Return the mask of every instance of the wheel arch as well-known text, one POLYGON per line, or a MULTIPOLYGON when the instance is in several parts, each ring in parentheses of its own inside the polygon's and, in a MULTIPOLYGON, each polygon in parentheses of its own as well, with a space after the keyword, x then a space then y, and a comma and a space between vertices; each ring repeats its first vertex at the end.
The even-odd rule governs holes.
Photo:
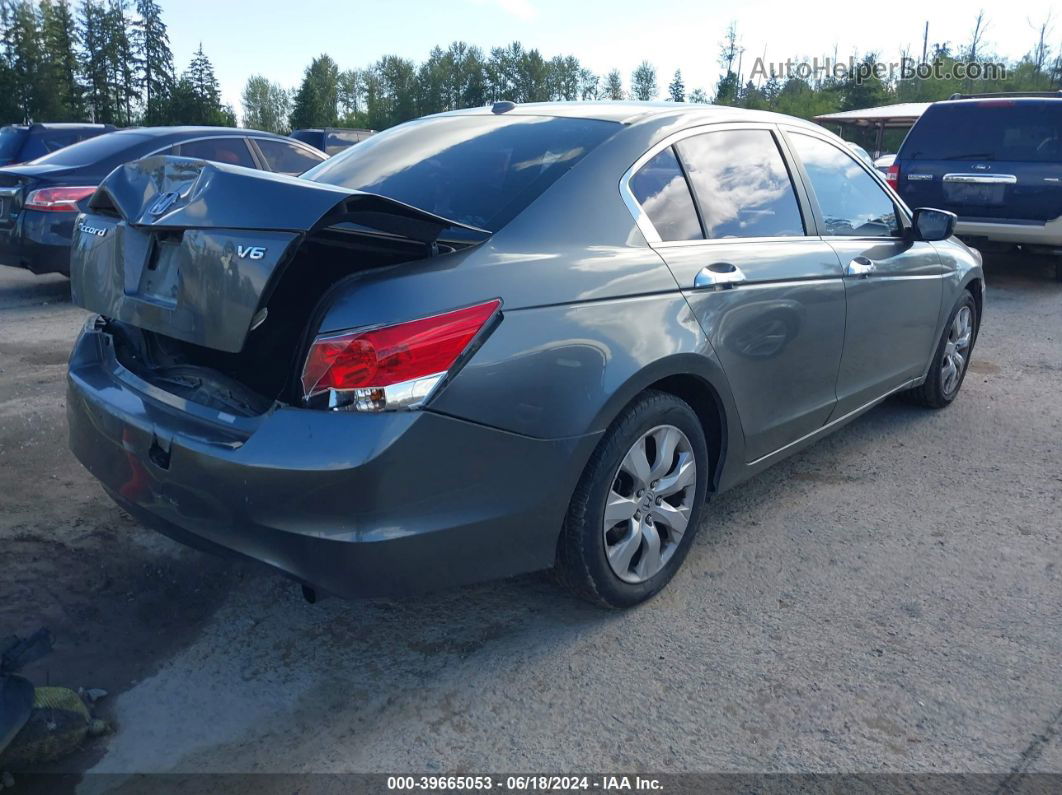
POLYGON ((696 354, 677 354, 643 369, 629 379, 612 397, 601 410, 594 426, 604 430, 623 415, 629 405, 642 393, 649 390, 657 390, 669 393, 688 403, 697 415, 704 430, 710 458, 709 492, 718 491, 728 460, 743 447, 743 436, 735 402, 723 372, 714 362, 696 354))
POLYGON ((963 285, 963 289, 969 291, 974 297, 977 313, 978 327, 983 315, 984 283, 981 277, 974 275, 963 285))

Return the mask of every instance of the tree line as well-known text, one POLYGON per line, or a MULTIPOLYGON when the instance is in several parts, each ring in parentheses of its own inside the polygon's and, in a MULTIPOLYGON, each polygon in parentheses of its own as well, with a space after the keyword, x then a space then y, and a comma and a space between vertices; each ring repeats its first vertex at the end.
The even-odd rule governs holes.
POLYGON ((76 8, 67 0, 0 0, 0 119, 6 122, 87 121, 125 126, 140 125, 192 124, 236 126, 235 110, 222 103, 220 88, 211 63, 200 46, 184 71, 177 73, 161 8, 155 0, 83 0, 76 8))
POLYGON ((984 41, 988 22, 983 11, 977 17, 971 34, 960 43, 929 42, 927 26, 921 54, 902 50, 887 57, 871 51, 859 61, 868 66, 882 60, 932 65, 931 77, 897 74, 880 76, 850 70, 841 76, 827 71, 810 75, 754 74, 748 62, 741 66, 745 52, 736 22, 729 25, 719 45, 720 77, 711 94, 702 86, 688 91, 680 68, 664 86, 653 65, 643 60, 626 80, 617 68, 598 75, 572 55, 546 56, 518 42, 485 50, 461 41, 433 49, 422 63, 390 54, 362 68, 342 69, 327 53, 312 59, 298 88, 291 91, 261 75, 249 77, 242 96, 245 125, 279 132, 302 127, 342 126, 381 129, 426 114, 508 100, 519 102, 578 100, 657 100, 721 104, 776 111, 804 118, 822 114, 900 102, 935 101, 957 93, 1062 89, 1062 53, 1050 45, 1053 28, 1050 16, 1035 28, 1031 49, 1018 59, 1007 61, 989 52, 984 41), (975 80, 953 76, 955 63, 1004 63, 1005 74, 975 80))
MULTIPOLYGON (((298 128, 335 126, 380 129, 426 114, 508 100, 516 102, 629 99, 722 104, 775 111, 806 118, 826 113, 907 101, 933 101, 960 92, 1055 89, 1062 87, 1062 52, 1051 44, 1054 33, 1050 16, 1034 28, 1029 52, 1006 63, 1006 77, 975 80, 948 76, 956 63, 1004 61, 988 51, 985 34, 990 22, 982 11, 960 42, 930 42, 926 28, 920 53, 865 54, 862 62, 907 60, 937 66, 931 78, 820 73, 809 75, 764 74, 752 67, 736 23, 729 24, 719 44, 720 77, 715 86, 688 89, 680 69, 661 78, 652 64, 644 60, 626 76, 617 68, 597 74, 572 54, 548 56, 519 42, 486 49, 461 41, 433 48, 422 62, 390 54, 362 67, 343 68, 327 53, 312 59, 298 87, 291 90, 259 73, 248 78, 241 97, 243 126, 282 133, 298 128)), ((68 0, 0 0, 0 121, 96 121, 119 125, 198 124, 235 126, 235 109, 223 103, 213 67, 201 45, 182 72, 176 69, 161 8, 156 0, 81 0, 76 7, 68 0)))

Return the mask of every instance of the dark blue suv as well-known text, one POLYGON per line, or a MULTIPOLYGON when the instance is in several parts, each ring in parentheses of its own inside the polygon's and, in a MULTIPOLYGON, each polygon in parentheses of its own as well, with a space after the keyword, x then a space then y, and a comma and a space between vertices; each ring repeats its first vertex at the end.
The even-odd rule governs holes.
POLYGON ((9 165, 30 161, 75 143, 115 130, 115 126, 108 124, 68 123, 35 123, 27 125, 7 125, 0 128, 0 166, 9 165))
POLYGON ((986 242, 1020 246, 1026 251, 1057 256, 1056 277, 1062 281, 1062 91, 1034 95, 1000 94, 961 98, 932 104, 908 134, 888 174, 888 180, 910 207, 927 206, 948 210, 959 215, 955 233, 975 246, 986 242))

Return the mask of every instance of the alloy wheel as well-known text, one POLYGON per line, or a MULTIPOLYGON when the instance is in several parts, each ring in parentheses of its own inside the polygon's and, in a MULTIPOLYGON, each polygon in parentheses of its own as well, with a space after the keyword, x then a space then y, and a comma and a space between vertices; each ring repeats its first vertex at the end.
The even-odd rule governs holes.
POLYGON ((653 428, 641 436, 624 456, 613 479, 604 510, 603 533, 606 554, 612 571, 624 582, 639 583, 648 580, 666 566, 678 547, 686 530, 696 495, 697 473, 695 457, 690 441, 681 430, 671 425, 662 425, 653 428))
POLYGON ((973 314, 970 306, 962 306, 950 325, 941 363, 941 386, 945 396, 950 396, 957 391, 968 362, 973 334, 973 314))

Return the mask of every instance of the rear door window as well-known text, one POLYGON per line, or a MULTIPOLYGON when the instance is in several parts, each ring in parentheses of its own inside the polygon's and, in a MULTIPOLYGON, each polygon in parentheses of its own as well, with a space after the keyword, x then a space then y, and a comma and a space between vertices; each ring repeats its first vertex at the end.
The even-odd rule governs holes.
POLYGON ((663 241, 675 241, 703 239, 703 234, 688 183, 672 147, 667 147, 642 166, 630 179, 629 186, 632 193, 648 217, 663 241))
POLYGON ((180 146, 180 155, 184 157, 196 158, 216 162, 252 168, 257 168, 244 137, 239 136, 227 136, 183 143, 180 146))
POLYGON ((1056 100, 1036 102, 998 99, 931 106, 913 127, 903 145, 900 158, 906 160, 965 160, 1035 162, 1056 162, 1062 159, 1062 101, 1056 100))
POLYGON ((724 130, 704 133, 681 141, 675 146, 690 177, 708 239, 803 236, 805 231, 797 197, 789 174, 773 134, 767 130, 724 130))
POLYGON ((271 171, 289 175, 299 175, 321 162, 323 158, 300 146, 282 141, 270 139, 256 138, 255 142, 271 171))
POLYGON ((825 225, 824 234, 838 236, 897 236, 899 228, 895 205, 880 184, 866 172, 853 156, 827 141, 799 133, 791 133, 790 139, 803 165, 820 208, 825 225))

